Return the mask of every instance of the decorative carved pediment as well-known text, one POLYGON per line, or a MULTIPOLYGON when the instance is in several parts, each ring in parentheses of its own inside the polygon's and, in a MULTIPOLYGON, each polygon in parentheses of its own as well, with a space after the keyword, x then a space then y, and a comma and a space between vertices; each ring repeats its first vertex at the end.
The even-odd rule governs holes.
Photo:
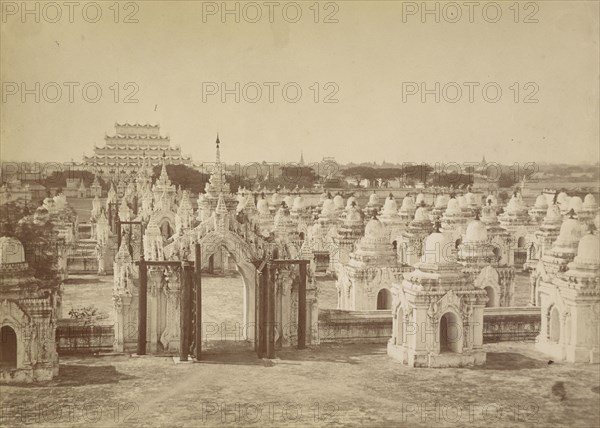
POLYGON ((449 309, 451 309, 458 314, 462 314, 462 299, 453 290, 449 290, 442 298, 438 300, 436 305, 437 309, 435 312, 436 319, 440 315, 444 313, 449 309))
POLYGON ((562 296, 558 287, 554 287, 552 292, 550 293, 551 301, 549 307, 556 307, 559 311, 561 313, 565 312, 567 310, 567 306, 562 296))
POLYGON ((13 323, 22 328, 30 324, 31 322, 31 317, 21 308, 17 302, 10 300, 6 299, 1 302, 0 307, 2 315, 3 315, 1 320, 2 324, 13 324, 13 323))
POLYGON ((477 277, 474 282, 475 287, 478 288, 483 289, 487 287, 490 287, 496 291, 499 291, 500 277, 496 269, 491 266, 487 266, 482 269, 480 273, 477 277))

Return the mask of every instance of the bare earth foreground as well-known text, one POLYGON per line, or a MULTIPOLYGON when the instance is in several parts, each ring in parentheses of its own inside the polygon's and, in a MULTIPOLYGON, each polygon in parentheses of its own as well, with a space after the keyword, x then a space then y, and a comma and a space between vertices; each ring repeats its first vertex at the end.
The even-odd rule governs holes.
POLYGON ((119 355, 80 358, 68 357, 61 358, 60 375, 49 383, 33 386, 2 386, 2 427, 29 424, 48 426, 251 426, 493 426, 555 426, 586 427, 597 426, 600 420, 599 367, 593 365, 552 363, 534 350, 532 344, 507 343, 487 345, 487 365, 476 369, 410 369, 388 358, 382 345, 322 346, 302 351, 290 350, 279 352, 276 360, 258 360, 251 349, 229 346, 222 348, 220 353, 206 353, 202 362, 177 364, 169 357, 134 357, 119 355))

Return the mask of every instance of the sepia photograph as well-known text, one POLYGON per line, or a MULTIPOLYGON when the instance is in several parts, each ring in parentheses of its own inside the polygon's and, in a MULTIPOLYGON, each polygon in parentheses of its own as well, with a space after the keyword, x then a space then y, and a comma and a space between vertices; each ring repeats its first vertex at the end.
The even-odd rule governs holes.
POLYGON ((401 1, 391 0, 201 1, 197 0, 0 1, 0 427, 569 427, 600 427, 600 0, 401 1))

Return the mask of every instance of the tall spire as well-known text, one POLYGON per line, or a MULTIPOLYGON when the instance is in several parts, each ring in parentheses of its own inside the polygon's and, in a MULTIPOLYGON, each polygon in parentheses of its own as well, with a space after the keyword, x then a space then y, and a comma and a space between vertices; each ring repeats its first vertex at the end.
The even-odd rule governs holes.
POLYGON ((301 151, 300 164, 300 166, 304 166, 304 162, 303 151, 301 151))
POLYGON ((219 135, 217 132, 216 145, 216 163, 220 163, 221 162, 220 157, 220 144, 219 135))
POLYGON ((158 181, 160 183, 166 183, 170 184, 167 171, 166 168, 166 155, 164 151, 163 150, 162 163, 161 172, 158 181))

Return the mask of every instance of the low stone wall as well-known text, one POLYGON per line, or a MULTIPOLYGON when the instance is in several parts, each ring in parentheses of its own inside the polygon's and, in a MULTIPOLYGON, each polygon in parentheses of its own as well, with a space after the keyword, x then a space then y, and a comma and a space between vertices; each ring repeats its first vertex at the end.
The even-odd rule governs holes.
MULTIPOLYGON (((319 311, 319 337, 320 343, 386 343, 392 335, 392 316, 390 311, 357 311, 331 310, 319 311)), ((541 321, 540 307, 510 307, 508 308, 485 308, 484 313, 484 320, 483 337, 484 343, 492 343, 506 341, 534 341, 540 331, 541 321)))
POLYGON ((113 325, 91 320, 60 319, 56 331, 56 339, 57 351, 60 355, 82 353, 113 352, 114 330, 113 325))
MULTIPOLYGON (((352 311, 328 309, 321 309, 319 313, 318 332, 320 343, 386 343, 392 335, 392 316, 390 311, 383 310, 375 311, 352 311)), ((541 321, 540 307, 519 307, 517 308, 486 308, 484 314, 483 343, 491 343, 507 341, 534 341, 540 331, 541 321)), ((58 354, 112 352, 115 339, 113 325, 104 323, 100 320, 82 320, 60 319, 56 332, 56 341, 58 354)))
POLYGON ((98 260, 94 257, 75 257, 69 256, 67 259, 68 272, 72 274, 88 274, 86 273, 95 274, 98 272, 98 260))
POLYGON ((500 307, 498 308, 486 308, 484 311, 484 330, 483 328, 484 343, 491 343, 507 341, 534 341, 540 332, 541 326, 541 311, 540 307, 500 307))
POLYGON ((391 337, 392 331, 392 318, 391 311, 387 310, 371 311, 353 311, 326 309, 319 310, 319 326, 318 331, 320 343, 385 343, 391 337))

